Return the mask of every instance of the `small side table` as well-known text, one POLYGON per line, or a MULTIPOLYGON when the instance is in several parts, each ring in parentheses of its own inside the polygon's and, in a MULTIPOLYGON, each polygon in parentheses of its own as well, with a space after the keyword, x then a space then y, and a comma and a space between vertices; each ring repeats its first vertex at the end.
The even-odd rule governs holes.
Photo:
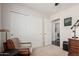
POLYGON ((0 56, 17 56, 18 54, 18 50, 16 49, 9 49, 5 51, 1 53, 0 52, 0 56))
POLYGON ((63 41, 63 50, 68 51, 68 42, 67 41, 63 41))

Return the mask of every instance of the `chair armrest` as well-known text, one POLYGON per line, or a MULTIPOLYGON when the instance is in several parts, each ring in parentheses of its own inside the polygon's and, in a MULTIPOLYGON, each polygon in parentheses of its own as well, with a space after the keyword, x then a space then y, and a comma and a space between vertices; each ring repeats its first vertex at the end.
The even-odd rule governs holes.
POLYGON ((23 42, 19 44, 29 44, 32 48, 32 43, 30 42, 23 42))
POLYGON ((23 44, 21 45, 26 44, 31 46, 26 46, 30 48, 30 52, 32 52, 32 43, 30 42, 22 42, 19 44, 23 44))
POLYGON ((31 42, 21 42, 23 43, 19 43, 22 44, 31 44, 31 42))

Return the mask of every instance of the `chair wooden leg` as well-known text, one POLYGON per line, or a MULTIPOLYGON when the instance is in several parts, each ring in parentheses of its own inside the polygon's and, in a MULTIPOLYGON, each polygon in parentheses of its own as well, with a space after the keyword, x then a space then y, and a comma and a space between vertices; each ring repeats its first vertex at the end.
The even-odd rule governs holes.
POLYGON ((29 49, 19 49, 18 52, 19 50, 19 55, 24 56, 30 56, 30 52, 29 49))

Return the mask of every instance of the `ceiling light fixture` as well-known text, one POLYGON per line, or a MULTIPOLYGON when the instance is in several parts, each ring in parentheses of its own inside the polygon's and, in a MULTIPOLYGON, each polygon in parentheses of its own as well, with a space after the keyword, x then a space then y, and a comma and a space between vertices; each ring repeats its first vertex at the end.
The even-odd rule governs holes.
POLYGON ((60 3, 55 3, 55 6, 58 6, 59 4, 60 3))

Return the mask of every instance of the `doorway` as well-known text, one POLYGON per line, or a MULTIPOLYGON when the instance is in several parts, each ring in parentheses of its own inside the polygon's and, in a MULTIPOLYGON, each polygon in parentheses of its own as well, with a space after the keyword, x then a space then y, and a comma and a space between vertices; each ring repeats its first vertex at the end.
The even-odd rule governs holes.
POLYGON ((52 31, 53 29, 52 36, 52 44, 54 44, 58 46, 60 46, 60 19, 55 19, 57 20, 52 21, 52 31))

